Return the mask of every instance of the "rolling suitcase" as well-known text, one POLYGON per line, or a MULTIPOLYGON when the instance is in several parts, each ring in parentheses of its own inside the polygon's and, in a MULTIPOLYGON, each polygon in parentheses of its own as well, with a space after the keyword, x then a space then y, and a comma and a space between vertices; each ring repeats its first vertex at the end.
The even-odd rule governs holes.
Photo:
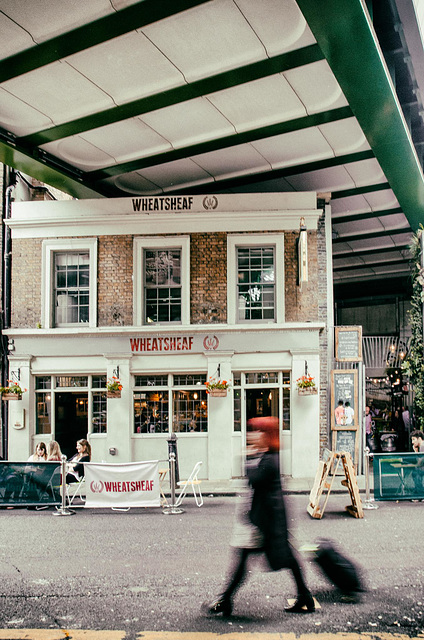
POLYGON ((349 595, 363 591, 365 591, 361 574, 359 568, 339 550, 333 541, 326 539, 318 539, 316 542, 315 554, 314 560, 328 579, 345 594, 349 595))

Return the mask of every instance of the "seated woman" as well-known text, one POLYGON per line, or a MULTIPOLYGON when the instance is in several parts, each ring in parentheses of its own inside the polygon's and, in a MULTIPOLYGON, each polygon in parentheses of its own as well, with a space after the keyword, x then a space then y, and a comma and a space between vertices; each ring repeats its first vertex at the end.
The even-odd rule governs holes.
POLYGON ((53 440, 48 443, 47 448, 47 461, 61 461, 62 455, 62 454, 59 443, 57 441, 53 440))
POLYGON ((81 439, 77 441, 76 449, 77 447, 77 453, 69 460, 68 467, 68 472, 66 476, 66 484, 77 482, 84 476, 84 462, 90 462, 91 458, 91 444, 85 439, 81 439))
POLYGON ((43 462, 47 460, 47 450, 45 442, 41 442, 36 445, 35 452, 29 457, 27 461, 30 462, 43 462))

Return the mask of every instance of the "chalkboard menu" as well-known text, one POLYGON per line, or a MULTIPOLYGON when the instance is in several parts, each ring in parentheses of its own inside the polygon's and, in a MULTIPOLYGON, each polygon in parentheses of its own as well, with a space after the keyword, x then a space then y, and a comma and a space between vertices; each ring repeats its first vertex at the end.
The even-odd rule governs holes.
POLYGON ((336 452, 340 452, 344 451, 350 453, 353 462, 356 464, 357 460, 357 430, 338 430, 333 432, 333 450, 336 452))
POLYGON ((362 326, 340 326, 335 328, 335 360, 342 362, 355 362, 362 361, 362 326))
POLYGON ((333 370, 331 373, 331 396, 332 416, 331 425, 333 429, 343 429, 347 428, 354 429, 358 428, 359 424, 358 407, 358 374, 357 370, 333 370))

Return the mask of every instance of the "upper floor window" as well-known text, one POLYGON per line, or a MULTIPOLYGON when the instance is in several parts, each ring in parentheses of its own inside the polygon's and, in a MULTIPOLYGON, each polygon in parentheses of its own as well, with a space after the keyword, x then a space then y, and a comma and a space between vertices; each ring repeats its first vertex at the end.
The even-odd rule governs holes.
POLYGON ((43 314, 42 323, 44 327, 66 327, 82 324, 86 324, 91 327, 96 326, 96 298, 97 292, 96 287, 97 243, 96 239, 88 239, 80 240, 65 239, 61 240, 44 240, 43 245, 43 314))
POLYGON ((189 324, 189 236, 179 236, 177 237, 160 237, 134 238, 134 287, 135 323, 139 325, 154 323, 160 324, 164 323, 189 324))
POLYGON ((284 322, 284 250, 282 234, 263 234, 259 235, 247 234, 240 235, 230 234, 228 238, 228 290, 227 295, 229 324, 248 322, 259 323, 284 322))

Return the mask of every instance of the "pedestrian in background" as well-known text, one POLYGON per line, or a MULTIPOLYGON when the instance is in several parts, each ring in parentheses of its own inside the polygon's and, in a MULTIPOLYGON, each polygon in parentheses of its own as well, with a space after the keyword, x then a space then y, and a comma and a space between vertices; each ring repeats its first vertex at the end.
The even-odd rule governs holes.
POLYGON ((259 535, 252 534, 249 542, 239 544, 234 550, 232 564, 225 588, 211 603, 205 603, 201 609, 208 615, 230 615, 232 611, 232 599, 246 577, 248 557, 253 553, 263 552, 271 569, 277 571, 286 568, 290 569, 297 587, 297 598, 293 606, 284 609, 290 613, 306 613, 315 611, 314 600, 305 582, 300 565, 290 544, 289 539, 279 465, 279 419, 274 417, 262 417, 249 420, 247 441, 248 445, 246 465, 247 476, 252 493, 248 519, 250 523, 256 527, 259 535), (256 542, 250 541, 256 537, 256 542))

